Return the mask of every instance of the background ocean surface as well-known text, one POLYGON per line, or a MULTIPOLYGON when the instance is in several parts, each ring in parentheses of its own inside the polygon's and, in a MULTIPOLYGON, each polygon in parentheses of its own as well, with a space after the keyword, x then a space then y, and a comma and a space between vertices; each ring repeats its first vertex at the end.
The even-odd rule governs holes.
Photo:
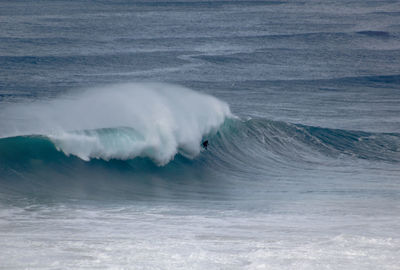
POLYGON ((339 0, 335 1, 151 1, 91 1, 8 1, 0 0, 0 269, 400 269, 400 1, 339 0), (209 139, 209 150, 201 150, 200 142, 209 139))

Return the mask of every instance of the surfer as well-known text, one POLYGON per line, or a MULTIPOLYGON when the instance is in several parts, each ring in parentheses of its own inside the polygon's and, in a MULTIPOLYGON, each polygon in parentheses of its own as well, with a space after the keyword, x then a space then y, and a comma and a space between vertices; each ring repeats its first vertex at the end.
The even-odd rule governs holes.
POLYGON ((203 148, 207 150, 208 144, 208 140, 205 140, 202 144, 203 148))

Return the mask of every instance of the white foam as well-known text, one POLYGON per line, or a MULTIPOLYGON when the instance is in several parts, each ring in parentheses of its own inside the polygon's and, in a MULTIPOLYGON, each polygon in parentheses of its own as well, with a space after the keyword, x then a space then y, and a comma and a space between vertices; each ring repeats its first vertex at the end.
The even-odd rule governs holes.
POLYGON ((231 116, 229 106, 225 103, 212 96, 199 93, 183 87, 174 85, 154 84, 127 84, 113 85, 88 89, 80 93, 47 102, 13 105, 2 109, 0 137, 4 137, 37 134, 48 136, 55 144, 57 148, 65 153, 77 156, 85 160, 93 158, 110 159, 128 159, 140 156, 146 156, 151 158, 161 165, 168 163, 178 152, 189 157, 195 157, 200 151, 200 144, 203 136, 214 131, 224 122, 225 118, 231 116))

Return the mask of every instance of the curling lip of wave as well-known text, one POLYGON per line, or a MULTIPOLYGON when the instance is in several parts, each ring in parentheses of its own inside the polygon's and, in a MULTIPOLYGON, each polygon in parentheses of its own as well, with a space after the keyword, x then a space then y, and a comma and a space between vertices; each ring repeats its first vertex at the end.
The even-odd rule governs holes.
POLYGON ((49 138, 54 144, 57 149, 68 155, 74 155, 84 160, 95 158, 107 160, 112 159, 132 159, 139 156, 150 158, 160 165, 165 165, 178 153, 191 159, 200 153, 200 144, 203 136, 215 132, 226 118, 233 117, 227 104, 212 96, 196 92, 187 88, 170 84, 150 83, 135 84, 131 83, 92 88, 71 96, 56 99, 46 103, 20 104, 4 108, 2 114, 8 117, 0 120, 0 125, 5 128, 0 132, 0 137, 10 137, 32 135, 36 134, 49 138))

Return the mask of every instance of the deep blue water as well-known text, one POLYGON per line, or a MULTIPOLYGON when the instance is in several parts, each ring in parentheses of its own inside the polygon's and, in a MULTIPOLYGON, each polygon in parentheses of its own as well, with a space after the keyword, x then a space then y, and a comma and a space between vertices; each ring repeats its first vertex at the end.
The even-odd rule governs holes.
POLYGON ((0 269, 295 269, 397 269, 400 245, 400 3, 396 1, 205 1, 0 1, 0 269), (201 149, 200 143, 208 139, 209 150, 201 149))

